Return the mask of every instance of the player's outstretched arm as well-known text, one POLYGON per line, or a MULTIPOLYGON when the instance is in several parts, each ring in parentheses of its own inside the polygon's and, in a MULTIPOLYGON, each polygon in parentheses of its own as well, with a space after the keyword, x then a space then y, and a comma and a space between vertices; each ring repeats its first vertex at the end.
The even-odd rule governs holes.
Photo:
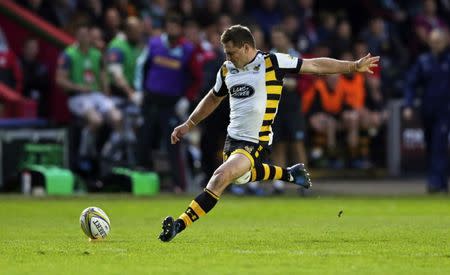
POLYGON ((225 97, 221 97, 214 95, 212 89, 200 102, 192 113, 186 121, 180 125, 176 127, 171 135, 171 143, 174 144, 180 141, 181 138, 186 134, 194 127, 207 117, 218 107, 221 102, 225 97))
POLYGON ((370 53, 362 58, 356 61, 347 61, 330 58, 320 57, 322 58, 303 59, 303 63, 300 70, 300 73, 323 74, 350 73, 355 72, 364 72, 373 73, 372 68, 377 67, 380 57, 376 56, 372 57, 370 53))

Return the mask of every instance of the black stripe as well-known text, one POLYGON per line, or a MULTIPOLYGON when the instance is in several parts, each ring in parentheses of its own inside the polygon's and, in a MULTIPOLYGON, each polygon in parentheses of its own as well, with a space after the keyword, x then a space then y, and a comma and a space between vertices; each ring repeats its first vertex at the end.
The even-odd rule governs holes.
POLYGON ((272 80, 270 81, 266 81, 266 86, 282 86, 283 84, 283 82, 281 81, 276 80, 272 80))
POLYGON ((259 132, 259 136, 261 137, 262 136, 267 136, 272 132, 270 131, 261 131, 263 132, 259 132))
POLYGON ((262 126, 268 126, 272 124, 272 120, 263 120, 262 126))
POLYGON ((271 165, 269 165, 269 178, 267 179, 274 179, 276 170, 275 171, 275 167, 271 165))
POLYGON ((278 109, 274 108, 266 108, 265 113, 267 114, 271 114, 276 113, 276 110, 278 109))
POLYGON ((279 100, 281 97, 281 95, 279 94, 267 94, 267 99, 270 100, 279 100))
POLYGON ((274 70, 274 67, 272 66, 267 68, 266 69, 266 73, 274 70))
POLYGON ((203 210, 206 214, 207 213, 214 207, 217 202, 217 199, 212 196, 212 195, 205 191, 204 192, 200 194, 194 199, 197 203, 203 210))
POLYGON ((256 179, 255 181, 262 180, 264 177, 264 168, 262 164, 257 164, 259 165, 255 165, 256 179))

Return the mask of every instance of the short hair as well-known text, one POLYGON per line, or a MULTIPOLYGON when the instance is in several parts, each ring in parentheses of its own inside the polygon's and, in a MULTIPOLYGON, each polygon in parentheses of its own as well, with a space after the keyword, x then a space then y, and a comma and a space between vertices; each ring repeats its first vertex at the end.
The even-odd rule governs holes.
POLYGON ((221 41, 224 45, 225 44, 231 41, 231 43, 232 41, 234 46, 241 48, 245 43, 249 44, 252 48, 255 48, 255 40, 251 32, 248 27, 240 25, 233 25, 224 31, 221 36, 221 41))

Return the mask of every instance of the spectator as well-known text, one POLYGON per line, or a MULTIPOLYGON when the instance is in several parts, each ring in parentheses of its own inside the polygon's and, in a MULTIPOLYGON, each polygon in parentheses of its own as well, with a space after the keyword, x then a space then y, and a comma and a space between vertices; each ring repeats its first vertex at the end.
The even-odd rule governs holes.
POLYGON ((243 0, 229 0, 227 3, 227 11, 232 20, 233 24, 240 24, 247 25, 251 23, 248 16, 245 12, 245 1, 243 0))
POLYGON ((97 154, 95 138, 96 132, 103 123, 105 119, 112 124, 114 131, 108 142, 114 142, 120 137, 121 125, 121 113, 115 108, 111 99, 104 94, 108 94, 105 75, 102 66, 103 64, 101 52, 92 47, 89 34, 89 30, 87 26, 80 26, 76 34, 76 43, 66 48, 59 58, 56 79, 57 84, 67 91, 70 98, 68 102, 70 112, 76 117, 81 118, 86 120, 87 124, 82 131, 79 152, 80 158, 95 158, 97 154))
MULTIPOLYGON (((379 127, 381 122, 378 118, 377 113, 369 111, 366 105, 367 98, 366 83, 365 76, 359 72, 354 74, 350 74, 340 75, 338 81, 338 87, 342 90, 344 99, 343 102, 345 109, 342 114, 343 127, 347 132, 347 143, 350 160, 350 165, 352 168, 365 169, 370 168, 371 164, 369 160, 368 139, 367 134, 363 137, 359 136, 361 131, 379 127)), ((341 60, 353 60, 352 52, 346 51, 341 54, 341 60)))
MULTIPOLYGON (((279 104, 277 117, 273 125, 274 137, 274 142, 272 158, 277 165, 287 166, 288 160, 292 163, 302 163, 307 164, 307 159, 304 145, 305 133, 304 117, 301 111, 301 100, 300 96, 297 92, 297 75, 292 75, 284 77, 282 96, 279 104)), ((272 52, 286 53, 294 57, 300 58, 300 54, 294 48, 287 35, 281 27, 274 27, 271 33, 271 39, 273 47, 272 52)), ((276 180, 273 185, 275 193, 282 193, 284 189, 284 181, 276 180)))
POLYGON ((142 50, 142 25, 140 20, 136 17, 130 17, 126 20, 125 29, 125 33, 117 35, 108 45, 108 70, 111 75, 112 85, 111 91, 113 95, 118 97, 126 101, 138 103, 138 98, 133 86, 134 86, 136 62, 142 50))
POLYGON ((335 36, 333 40, 332 51, 332 55, 335 56, 340 56, 342 52, 352 48, 352 27, 347 19, 343 19, 338 23, 335 36))
POLYGON ((101 52, 104 52, 105 48, 105 42, 103 36, 103 32, 101 28, 94 26, 95 27, 91 27, 89 31, 90 39, 93 47, 97 49, 101 52))
POLYGON ((221 0, 209 0, 204 2, 206 6, 202 8, 197 11, 196 19, 202 28, 210 25, 216 22, 217 18, 219 18, 222 13, 223 1, 221 0))
POLYGON ((435 29, 430 33, 429 38, 430 51, 421 55, 406 75, 405 86, 405 99, 406 107, 403 113, 406 120, 411 119, 416 88, 420 86, 424 88, 421 99, 421 113, 424 130, 428 171, 428 181, 427 188, 429 193, 443 192, 448 193, 448 169, 449 165, 448 156, 448 139, 450 127, 450 52, 447 31, 440 29, 435 29))
POLYGON ((415 54, 426 51, 428 47, 428 42, 429 34, 433 28, 438 28, 447 29, 448 27, 443 19, 440 18, 437 13, 437 8, 435 0, 423 0, 422 12, 414 19, 414 26, 416 37, 416 42, 417 44, 415 50, 415 54))
POLYGON ((30 38, 25 41, 23 49, 23 53, 20 59, 21 61, 21 67, 24 72, 24 82, 23 95, 38 102, 38 113, 39 117, 48 117, 49 113, 48 112, 49 108, 48 104, 49 100, 49 83, 50 79, 49 75, 49 71, 46 65, 42 63, 38 60, 38 56, 40 49, 38 40, 35 38, 30 38))
POLYGON ((21 68, 18 60, 15 54, 9 47, 6 39, 1 29, 0 30, 0 82, 1 82, 21 95, 23 86, 23 76, 21 68))
POLYGON ((145 65, 141 74, 144 78, 142 82, 142 87, 145 93, 142 110, 144 118, 144 123, 140 138, 141 148, 140 157, 141 165, 149 168, 152 143, 157 141, 160 147, 165 149, 169 153, 170 167, 177 173, 171 173, 175 191, 180 192, 186 189, 186 169, 179 144, 170 146, 166 137, 170 136, 171 131, 187 113, 189 106, 189 102, 195 99, 201 85, 200 68, 199 64, 193 55, 195 46, 182 37, 182 18, 177 15, 169 15, 166 21, 166 33, 150 39, 146 50, 140 59, 145 61, 145 65))
POLYGON ((273 0, 260 0, 260 4, 257 9, 256 7, 251 14, 254 20, 254 22, 258 24, 262 30, 266 38, 270 38, 270 31, 272 27, 281 23, 282 19, 282 15, 277 5, 277 1, 273 0))
POLYGON ((122 22, 119 13, 117 9, 113 7, 111 7, 106 10, 105 15, 105 19, 103 28, 104 32, 104 38, 107 43, 113 39, 119 32, 121 27, 122 22))
POLYGON ((338 168, 342 167, 342 160, 338 158, 336 135, 341 123, 341 113, 343 109, 343 99, 344 95, 342 89, 338 88, 338 75, 330 75, 325 77, 325 79, 320 78, 316 79, 310 89, 305 92, 302 103, 303 112, 307 114, 308 119, 313 131, 317 134, 312 138, 313 142, 313 147, 311 153, 311 157, 313 161, 318 161, 323 158, 324 155, 328 155, 329 161, 328 165, 338 168), (322 150, 323 141, 321 137, 325 136, 326 154, 322 150))

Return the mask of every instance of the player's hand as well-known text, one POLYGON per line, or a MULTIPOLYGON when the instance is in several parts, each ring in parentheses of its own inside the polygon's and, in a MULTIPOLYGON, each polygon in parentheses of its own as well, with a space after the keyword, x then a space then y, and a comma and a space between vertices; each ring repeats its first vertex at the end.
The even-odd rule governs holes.
POLYGON ((176 127, 173 131, 171 135, 171 144, 175 144, 180 141, 180 139, 190 131, 190 127, 189 126, 186 122, 176 127))
POLYGON ((413 113, 413 111, 411 107, 407 107, 405 108, 404 108, 403 112, 403 116, 405 120, 409 120, 408 121, 412 119, 413 113))
POLYGON ((372 57, 370 53, 368 54, 362 58, 356 61, 356 65, 355 68, 357 72, 367 72, 371 74, 373 74, 372 68, 377 67, 378 67, 378 63, 380 58, 379 56, 372 57))

